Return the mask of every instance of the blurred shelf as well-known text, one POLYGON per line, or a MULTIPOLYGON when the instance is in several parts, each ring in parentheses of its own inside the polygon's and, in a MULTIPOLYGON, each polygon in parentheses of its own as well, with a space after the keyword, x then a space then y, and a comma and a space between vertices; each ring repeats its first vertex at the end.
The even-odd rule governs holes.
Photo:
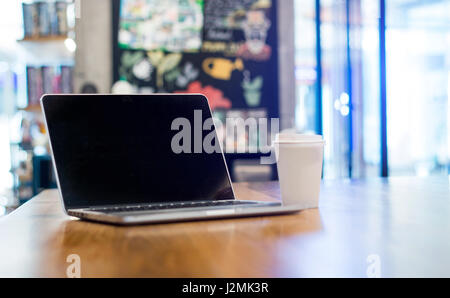
POLYGON ((64 41, 69 37, 64 35, 63 35, 61 36, 55 36, 39 37, 41 36, 35 37, 25 37, 22 39, 21 39, 17 41, 21 43, 24 42, 32 42, 43 43, 47 42, 64 41))
POLYGON ((74 52, 70 49, 65 41, 68 39, 68 36, 62 35, 63 36, 33 37, 26 37, 16 41, 17 46, 19 50, 20 58, 20 62, 30 65, 39 65, 46 64, 50 65, 55 64, 74 64, 74 52))
POLYGON ((41 106, 39 105, 32 105, 28 106, 24 108, 19 108, 18 110, 22 111, 33 112, 39 112, 40 114, 41 110, 41 106))

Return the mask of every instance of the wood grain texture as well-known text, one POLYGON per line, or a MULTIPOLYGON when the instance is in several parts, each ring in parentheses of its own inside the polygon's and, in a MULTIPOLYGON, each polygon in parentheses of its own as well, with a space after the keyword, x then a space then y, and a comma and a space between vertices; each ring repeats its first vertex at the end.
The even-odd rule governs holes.
MULTIPOLYGON (((336 181, 323 183, 319 209, 306 210, 294 215, 220 220, 127 227, 119 227, 80 221, 64 215, 56 191, 46 191, 0 221, 0 277, 65 277, 68 264, 65 259, 71 254, 80 255, 82 277, 333 277, 365 277, 368 265, 367 257, 372 254, 380 255, 382 277, 450 276, 450 189, 448 179, 392 178, 388 180, 379 179, 366 181, 336 181)), ((252 200, 279 200, 278 182, 267 183, 237 184, 235 188, 238 198, 252 200)))

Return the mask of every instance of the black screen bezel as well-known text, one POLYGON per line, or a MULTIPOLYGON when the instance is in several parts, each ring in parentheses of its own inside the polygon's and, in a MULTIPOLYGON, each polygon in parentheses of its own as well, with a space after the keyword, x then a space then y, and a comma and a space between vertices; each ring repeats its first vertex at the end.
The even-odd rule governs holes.
MULTIPOLYGON (((199 94, 150 94, 146 95, 126 94, 119 95, 103 94, 78 94, 64 95, 58 94, 59 95, 48 94, 41 97, 41 107, 43 112, 46 129, 49 142, 54 169, 59 192, 62 200, 64 210, 88 208, 94 207, 105 206, 101 204, 96 204, 84 205, 72 204, 64 199, 63 193, 65 192, 61 189, 60 181, 62 173, 59 173, 56 159, 53 153, 52 141, 53 136, 49 129, 48 120, 49 122, 48 112, 48 108, 54 101, 58 101, 58 104, 65 100, 72 100, 76 98, 89 97, 97 98, 99 97, 108 98, 108 101, 112 100, 125 101, 132 101, 135 99, 140 99, 150 97, 154 100, 167 100, 171 97, 190 97, 190 99, 194 99, 206 103, 208 112, 208 116, 212 118, 212 114, 208 100, 205 95, 199 94)), ((231 192, 232 200, 236 199, 233 187, 222 146, 221 147, 221 152, 225 169, 227 176, 227 181, 231 192)), ((213 130, 216 130, 215 126, 213 130)), ((62 160, 57 162, 63 162, 62 160)), ((134 204, 131 201, 130 204, 134 204)))

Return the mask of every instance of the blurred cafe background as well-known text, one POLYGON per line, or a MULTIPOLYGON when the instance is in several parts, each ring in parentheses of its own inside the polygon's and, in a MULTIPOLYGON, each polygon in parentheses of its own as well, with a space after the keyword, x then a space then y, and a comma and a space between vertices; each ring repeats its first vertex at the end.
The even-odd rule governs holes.
MULTIPOLYGON (((279 118, 283 130, 322 134, 326 141, 324 179, 363 179, 380 177, 449 175, 450 151, 450 0, 109 0, 42 1, 9 0, 0 2, 0 216, 5 215, 44 189, 56 187, 44 124, 38 100, 44 93, 131 93, 184 92, 203 93, 209 97, 214 116, 218 119, 235 118, 279 118)), ((259 163, 262 154, 249 149, 263 147, 259 135, 248 131, 228 141, 226 132, 219 132, 233 181, 265 181, 277 178, 276 167, 259 163), (248 151, 238 153, 232 150, 243 141, 248 151)))

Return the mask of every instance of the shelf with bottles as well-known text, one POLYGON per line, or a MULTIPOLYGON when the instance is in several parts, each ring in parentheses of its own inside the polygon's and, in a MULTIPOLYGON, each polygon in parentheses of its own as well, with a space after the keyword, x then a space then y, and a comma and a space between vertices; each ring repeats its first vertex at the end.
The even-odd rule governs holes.
POLYGON ((19 41, 43 41, 64 40, 73 29, 74 17, 74 10, 73 1, 55 0, 57 1, 41 1, 23 1, 22 6, 23 18, 24 38, 19 41))
POLYGON ((21 43, 30 42, 36 42, 40 43, 45 42, 62 42, 66 41, 69 37, 68 35, 64 35, 62 36, 58 36, 34 37, 25 37, 21 39, 17 40, 17 41, 21 43))
POLYGON ((13 191, 15 198, 19 205, 25 202, 37 194, 44 189, 52 188, 56 188, 56 180, 53 170, 51 158, 48 152, 39 152, 39 150, 26 150, 18 144, 11 144, 11 153, 13 167, 11 169, 14 179, 13 191))
POLYGON ((13 188, 14 196, 17 202, 21 204, 33 196, 33 177, 32 156, 32 152, 29 150, 25 150, 17 143, 11 143, 11 150, 10 148, 11 156, 11 172, 13 176, 13 188))
POLYGON ((75 25, 74 4, 70 1, 55 0, 57 1, 22 1, 23 19, 23 35, 17 41, 17 45, 19 60, 23 63, 27 64, 54 63, 73 63, 74 59, 74 53, 76 50, 75 33, 74 29, 75 25))
POLYGON ((26 83, 27 105, 23 107, 17 107, 17 112, 14 116, 12 122, 13 130, 17 132, 17 136, 11 143, 11 147, 12 163, 11 167, 14 178, 14 193, 19 202, 22 203, 38 193, 41 188, 55 187, 49 152, 49 145, 44 121, 39 102, 40 99, 43 94, 73 93, 73 67, 68 65, 44 65, 32 66, 30 65, 26 67, 26 83))
POLYGON ((46 65, 44 66, 27 66, 26 74, 28 105, 25 107, 19 107, 20 110, 31 112, 41 112, 40 103, 39 101, 43 94, 69 94, 73 93, 73 67, 68 65, 50 66, 46 65))
POLYGON ((11 142, 11 167, 14 178, 14 193, 19 202, 22 203, 38 193, 43 188, 55 187, 52 171, 51 162, 49 158, 49 146, 43 116, 40 108, 39 101, 42 95, 46 93, 56 94, 61 93, 73 93, 73 67, 69 65, 30 65, 26 67, 26 72, 22 75, 25 82, 21 86, 22 91, 24 98, 20 100, 21 105, 17 104, 16 109, 17 111, 12 118, 11 126, 17 135, 11 142))
POLYGON ((14 179, 14 185, 13 185, 15 196, 21 204, 36 194, 41 180, 50 180, 46 177, 42 178, 43 173, 42 169, 45 167, 49 168, 47 172, 51 171, 51 167, 48 166, 49 162, 45 158, 49 157, 49 146, 44 122, 41 113, 28 113, 23 111, 19 111, 12 117, 10 125, 15 134, 10 143, 11 161, 11 169, 14 179))

